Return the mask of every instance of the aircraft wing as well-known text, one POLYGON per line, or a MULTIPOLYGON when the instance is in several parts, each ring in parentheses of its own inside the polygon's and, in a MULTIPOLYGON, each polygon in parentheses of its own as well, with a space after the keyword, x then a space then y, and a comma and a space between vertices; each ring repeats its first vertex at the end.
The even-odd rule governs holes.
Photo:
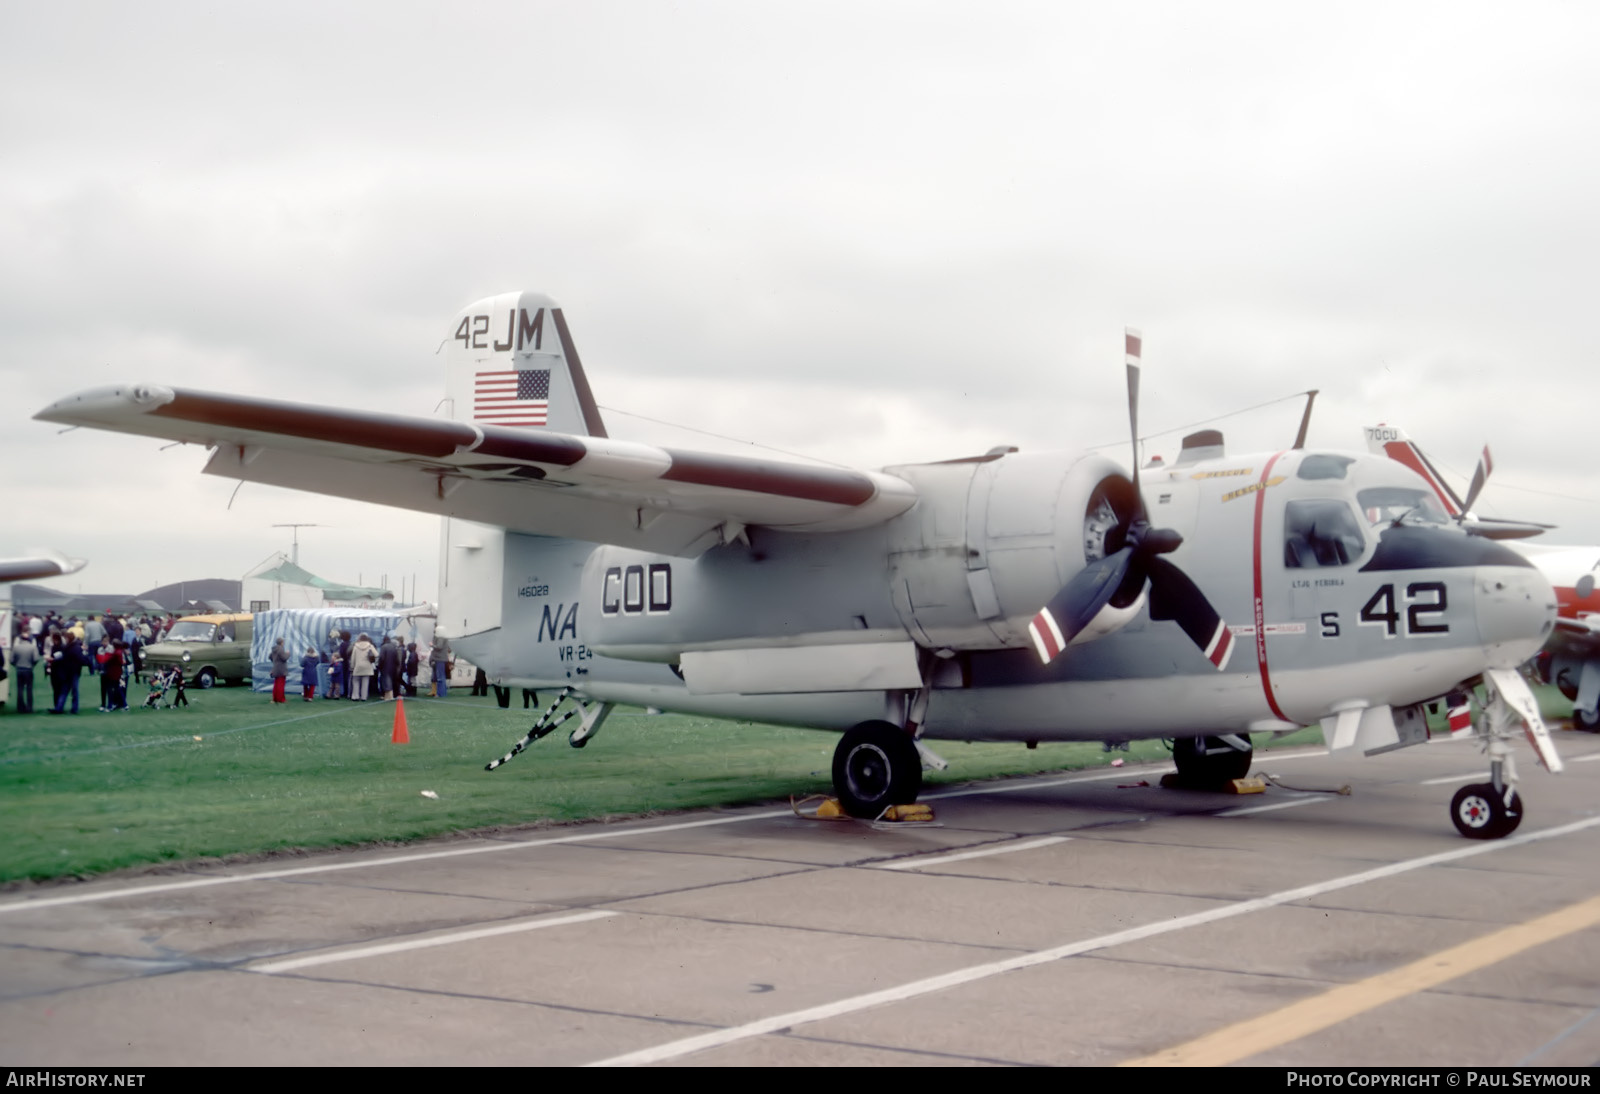
POLYGON ((908 510, 917 500, 911 484, 883 473, 662 448, 614 439, 432 418, 340 409, 148 385, 119 385, 88 390, 60 399, 34 416, 40 420, 199 444, 214 448, 205 473, 461 518, 521 532, 612 544, 690 557, 739 535, 747 524, 804 531, 835 531, 871 526, 908 510))
POLYGON ((28 557, 0 559, 0 584, 71 574, 86 566, 86 560, 65 557, 53 552, 43 551, 28 557))

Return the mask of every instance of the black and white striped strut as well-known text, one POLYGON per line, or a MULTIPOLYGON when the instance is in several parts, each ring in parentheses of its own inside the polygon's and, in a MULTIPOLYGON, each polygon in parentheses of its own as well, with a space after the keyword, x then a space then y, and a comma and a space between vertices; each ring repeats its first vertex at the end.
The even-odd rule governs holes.
POLYGON ((570 686, 562 688, 556 698, 540 715, 525 737, 520 741, 504 756, 487 764, 484 770, 492 771, 508 762, 534 742, 551 733, 566 721, 582 711, 581 705, 575 705, 552 723, 551 719, 558 707, 574 693, 570 686))

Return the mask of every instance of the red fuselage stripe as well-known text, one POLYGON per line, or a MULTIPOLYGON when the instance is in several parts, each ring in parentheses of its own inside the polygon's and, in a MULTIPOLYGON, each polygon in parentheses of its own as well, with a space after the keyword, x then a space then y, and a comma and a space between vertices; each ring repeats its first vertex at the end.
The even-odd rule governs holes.
POLYGON ((1253 615, 1255 647, 1262 687, 1269 707, 1276 717, 1284 721, 1290 721, 1278 705, 1271 686, 1266 646, 1266 632, 1264 612, 1262 558, 1262 531, 1268 479, 1275 463, 1285 453, 1279 452, 1266 461, 1255 500, 1253 543, 1253 570, 1254 584, 1253 615))

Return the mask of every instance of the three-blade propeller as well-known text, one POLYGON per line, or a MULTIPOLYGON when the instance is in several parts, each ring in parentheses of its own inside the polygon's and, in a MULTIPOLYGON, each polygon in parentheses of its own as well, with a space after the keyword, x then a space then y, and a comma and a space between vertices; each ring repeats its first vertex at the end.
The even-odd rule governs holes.
POLYGON ((1219 671, 1225 668, 1233 647, 1231 631, 1193 581, 1180 568, 1160 556, 1175 550, 1183 540, 1175 530, 1151 528, 1140 488, 1137 420, 1142 342, 1138 331, 1129 328, 1124 336, 1130 426, 1133 442, 1133 509, 1120 530, 1121 548, 1087 564, 1031 620, 1028 630, 1041 660, 1048 665, 1115 599, 1129 604, 1149 583, 1151 618, 1174 620, 1219 671))

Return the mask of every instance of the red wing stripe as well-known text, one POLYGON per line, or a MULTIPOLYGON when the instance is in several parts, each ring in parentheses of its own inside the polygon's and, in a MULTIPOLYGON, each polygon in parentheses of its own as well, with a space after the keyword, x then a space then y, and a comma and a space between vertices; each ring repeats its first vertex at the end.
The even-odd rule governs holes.
POLYGON ((671 459, 671 466, 659 477, 664 480, 811 500, 846 506, 862 505, 876 496, 877 488, 871 479, 855 471, 700 452, 686 452, 668 448, 664 450, 671 459))

